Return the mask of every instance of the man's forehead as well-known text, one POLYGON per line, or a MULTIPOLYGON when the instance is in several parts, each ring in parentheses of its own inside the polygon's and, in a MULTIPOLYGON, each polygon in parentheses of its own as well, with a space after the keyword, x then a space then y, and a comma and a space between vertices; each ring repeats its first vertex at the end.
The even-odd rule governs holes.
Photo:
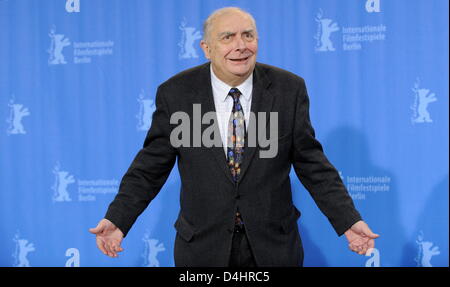
POLYGON ((228 13, 221 15, 215 19, 213 25, 213 29, 216 30, 216 33, 232 32, 233 33, 241 31, 245 31, 254 30, 255 28, 249 16, 243 13, 228 13))

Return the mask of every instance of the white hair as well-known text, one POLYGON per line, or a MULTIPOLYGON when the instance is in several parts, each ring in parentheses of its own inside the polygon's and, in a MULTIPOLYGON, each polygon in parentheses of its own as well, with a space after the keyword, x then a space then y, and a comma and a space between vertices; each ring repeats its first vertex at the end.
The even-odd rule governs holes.
POLYGON ((249 13, 238 7, 225 7, 220 9, 216 10, 211 14, 209 16, 205 21, 203 25, 203 39, 206 43, 210 39, 210 35, 212 28, 214 20, 218 17, 225 14, 233 12, 239 12, 244 14, 248 16, 250 19, 254 28, 256 34, 256 22, 252 15, 249 13))

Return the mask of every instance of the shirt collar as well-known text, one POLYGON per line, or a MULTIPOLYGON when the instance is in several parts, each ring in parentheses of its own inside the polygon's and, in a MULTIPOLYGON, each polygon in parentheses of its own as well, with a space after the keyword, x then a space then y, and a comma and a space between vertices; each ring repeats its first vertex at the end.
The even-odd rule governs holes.
MULTIPOLYGON (((218 78, 215 74, 212 68, 212 64, 210 65, 211 77, 211 82, 213 86, 214 87, 220 91, 221 91, 219 98, 223 101, 225 101, 231 88, 233 88, 234 87, 230 86, 218 78)), ((235 88, 239 89, 239 90, 246 101, 249 101, 251 96, 253 83, 253 73, 251 73, 247 79, 242 83, 236 87, 235 88)))

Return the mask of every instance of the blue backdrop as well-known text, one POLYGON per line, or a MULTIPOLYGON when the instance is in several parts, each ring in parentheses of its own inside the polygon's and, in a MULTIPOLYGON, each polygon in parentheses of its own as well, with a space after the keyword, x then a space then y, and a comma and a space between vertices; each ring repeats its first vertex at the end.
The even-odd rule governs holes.
POLYGON ((376 249, 367 257, 350 252, 344 237, 338 237, 292 171, 293 200, 303 214, 299 226, 305 249, 305 266, 448 266, 449 119, 448 0, 299 0, 295 1, 263 0, 254 1, 184 0, 0 0, 0 246, 0 266, 173 266, 174 223, 179 210, 179 175, 176 167, 160 193, 138 220, 123 243, 125 251, 116 259, 106 257, 97 249, 94 236, 88 232, 104 215, 118 188, 121 178, 142 144, 150 124, 157 86, 176 73, 206 61, 199 46, 204 19, 214 10, 226 6, 238 6, 254 14, 259 32, 259 61, 286 69, 303 77, 306 81, 311 101, 312 122, 328 156, 339 171, 365 221, 381 236, 376 242, 376 249))

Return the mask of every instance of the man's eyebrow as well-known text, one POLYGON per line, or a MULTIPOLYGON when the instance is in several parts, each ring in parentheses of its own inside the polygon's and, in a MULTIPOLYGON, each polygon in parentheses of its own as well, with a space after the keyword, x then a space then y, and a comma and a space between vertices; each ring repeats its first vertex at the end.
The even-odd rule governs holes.
MULTIPOLYGON (((232 32, 226 31, 227 32, 223 32, 218 35, 219 39, 220 38, 224 36, 231 36, 236 34, 236 32, 232 32)), ((253 33, 254 31, 254 29, 248 29, 246 30, 245 30, 241 33, 253 33)))
POLYGON ((218 35, 219 38, 223 36, 233 35, 237 34, 234 32, 230 32, 226 31, 228 32, 223 32, 218 35))
POLYGON ((254 31, 254 29, 250 29, 243 31, 243 33, 253 33, 254 31))

